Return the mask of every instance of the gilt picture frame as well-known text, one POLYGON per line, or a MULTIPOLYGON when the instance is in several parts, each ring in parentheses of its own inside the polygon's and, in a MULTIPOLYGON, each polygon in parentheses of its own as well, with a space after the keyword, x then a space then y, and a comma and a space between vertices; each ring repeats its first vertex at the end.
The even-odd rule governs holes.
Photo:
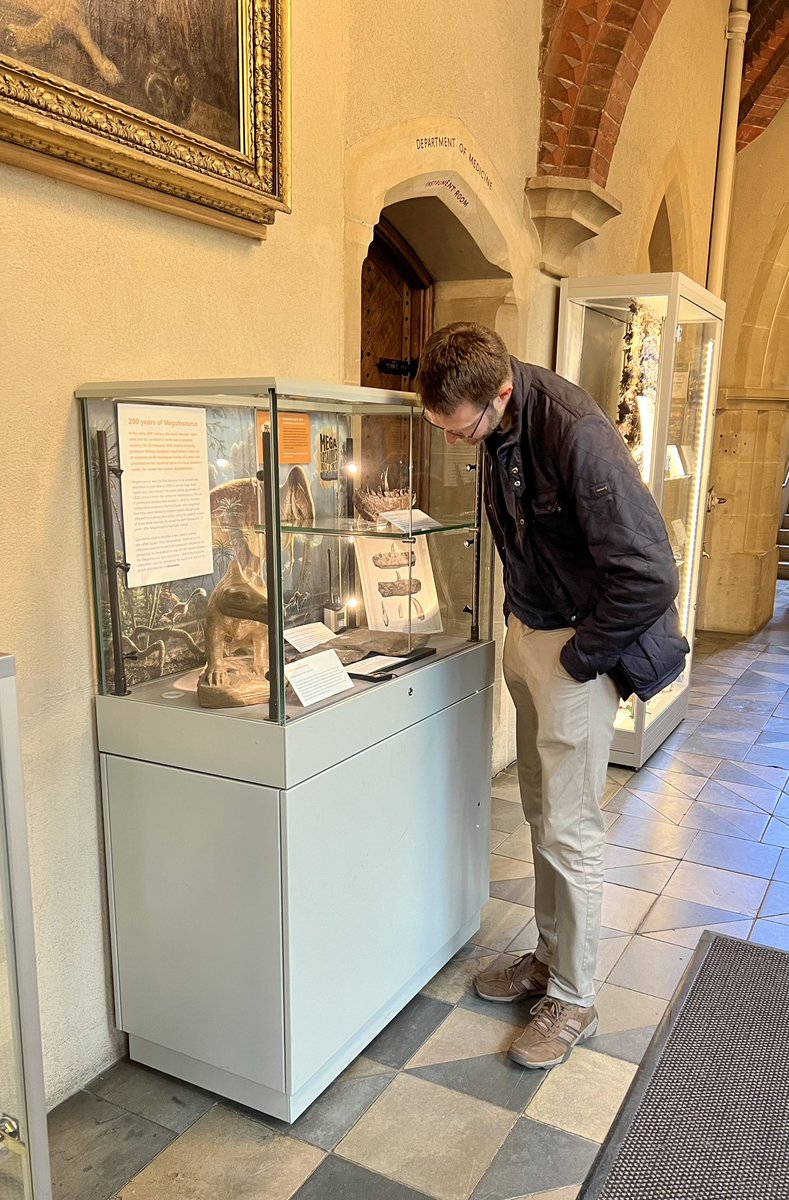
POLYGON ((277 212, 290 212, 289 0, 107 0, 0 0, 0 160, 252 237, 263 239, 277 212))

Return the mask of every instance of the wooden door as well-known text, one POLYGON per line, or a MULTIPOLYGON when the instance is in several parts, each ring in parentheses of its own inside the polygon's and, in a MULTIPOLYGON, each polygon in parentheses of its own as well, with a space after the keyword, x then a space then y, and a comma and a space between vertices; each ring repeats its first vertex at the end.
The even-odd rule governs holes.
MULTIPOLYGON (((432 331, 433 301, 432 278, 409 245, 387 220, 383 219, 375 227, 373 239, 362 269, 361 350, 361 385, 412 392, 421 349, 432 331)), ((363 486, 380 487, 386 466, 408 461, 408 433, 406 421, 377 422, 362 419, 362 460, 364 467, 363 486)), ((415 449, 415 475, 427 481, 427 473, 421 470, 429 441, 419 429, 415 449)), ((389 486, 404 486, 403 481, 390 476, 389 486)), ((426 503, 427 495, 419 497, 419 503, 426 503)))

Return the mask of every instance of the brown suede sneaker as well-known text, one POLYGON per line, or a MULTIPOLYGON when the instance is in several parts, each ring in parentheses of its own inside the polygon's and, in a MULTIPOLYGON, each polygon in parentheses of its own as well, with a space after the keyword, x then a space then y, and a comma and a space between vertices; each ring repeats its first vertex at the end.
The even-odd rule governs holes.
POLYGON ((536 958, 533 952, 529 952, 513 963, 501 967, 499 959, 477 975, 474 981, 475 990, 480 997, 493 1002, 510 1003, 521 999, 544 994, 547 988, 550 976, 548 966, 536 958))
POLYGON ((563 1063, 569 1057, 574 1045, 594 1035, 598 1022, 598 1015, 595 1007, 583 1007, 566 1003, 547 995, 532 1008, 533 1018, 520 1035, 512 1044, 509 1051, 510 1058, 521 1065, 533 1069, 547 1069, 563 1063))

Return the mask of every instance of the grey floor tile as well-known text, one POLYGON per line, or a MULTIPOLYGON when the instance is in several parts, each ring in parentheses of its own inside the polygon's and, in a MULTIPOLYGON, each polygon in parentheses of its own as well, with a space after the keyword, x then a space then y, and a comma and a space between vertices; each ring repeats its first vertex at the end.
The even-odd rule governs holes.
POLYGON ((208 1110, 216 1101, 216 1097, 188 1084, 143 1066, 124 1060, 101 1074, 85 1086, 84 1090, 129 1112, 135 1114, 180 1134, 208 1110))
POLYGON ((610 868, 605 871, 604 878, 608 882, 656 894, 660 894, 676 868, 678 864, 676 859, 667 858, 662 861, 644 865, 610 868))
POLYGON ((533 854, 530 827, 524 823, 511 834, 504 839, 497 847, 497 853, 506 857, 520 859, 533 863, 533 854))
POLYGON ((739 838, 702 831, 698 833, 684 857, 686 861, 766 879, 771 878, 780 856, 780 848, 739 838))
POLYGON ((525 820, 523 810, 519 802, 514 804, 511 800, 501 798, 494 794, 492 798, 491 811, 491 822, 492 828, 509 834, 523 824, 525 820))
POLYGON ((533 877, 509 879, 491 882, 490 889, 490 896, 522 905, 533 906, 534 900, 535 881, 533 877))
POLYGON ((751 812, 738 808, 704 803, 698 800, 680 824, 684 827, 736 837, 757 840, 762 836, 770 819, 767 813, 751 812))
POLYGON ((694 755, 681 750, 667 750, 665 741, 662 747, 651 756, 646 765, 651 769, 675 771, 687 775, 698 775, 703 778, 709 778, 721 761, 720 756, 712 756, 694 755))
POLYGON ((749 941, 789 951, 789 925, 767 920, 756 920, 749 941))
POLYGON ((746 784, 720 779, 711 779, 697 797, 700 802, 741 809, 744 811, 769 814, 777 804, 781 794, 779 790, 765 786, 757 786, 753 783, 746 784))
POLYGON ((729 747, 735 744, 746 747, 754 744, 759 736, 759 729, 751 726, 736 726, 717 721, 713 713, 702 721, 696 733, 696 737, 721 739, 726 745, 726 754, 729 755, 729 747))
POLYGON ((767 890, 767 881, 759 878, 683 860, 665 888, 665 895, 700 903, 739 914, 755 916, 767 890))
MULTIPOLYGON (((770 745, 759 744, 752 746, 742 758, 748 762, 783 768, 789 767, 789 749, 777 749, 770 745)), ((733 754, 728 755, 732 758, 738 757, 733 754)))
POLYGON ((519 1112, 526 1106, 538 1089, 545 1076, 542 1072, 525 1070, 513 1063, 505 1053, 500 1053, 412 1068, 408 1072, 426 1080, 490 1103, 519 1112))
POLYGON ((584 1043, 586 1049, 595 1050, 613 1057, 637 1064, 641 1061, 654 1033, 656 1026, 647 1026, 642 1028, 612 1033, 594 1037, 584 1043))
POLYGON ((429 1200, 425 1194, 343 1159, 329 1154, 312 1175, 292 1196, 292 1200, 429 1200))
POLYGON ((623 787, 609 803, 607 811, 618 812, 622 815, 644 820, 661 821, 677 825, 688 810, 692 802, 688 797, 679 800, 644 791, 637 794, 623 787))
POLYGON ((692 956, 692 950, 639 936, 635 936, 608 977, 609 983, 635 991, 639 991, 668 1000, 672 997, 687 964, 692 956))
POLYGON ((419 994, 406 1006, 364 1050, 365 1056, 397 1069, 401 1068, 405 1063, 435 1031, 452 1009, 452 1004, 419 994))
POLYGON ((606 840, 615 845, 626 846, 662 856, 678 859, 682 857, 691 846, 697 834, 694 830, 684 828, 662 821, 643 819, 624 815, 606 834, 606 840))
POLYGON ((532 999, 517 1001, 510 1003, 495 1003, 481 998, 472 990, 468 990, 457 1006, 487 1017, 507 1023, 525 1027, 531 1017, 531 1009, 537 1001, 532 999))
POLYGON ((521 799, 519 785, 517 775, 508 772, 500 774, 493 779, 492 786, 493 795, 520 804, 521 799))
POLYGON ((765 831, 762 836, 763 843, 781 847, 789 847, 789 823, 776 817, 772 817, 769 822, 765 831))
POLYGON ((640 926, 638 932, 642 934, 725 923, 741 919, 741 915, 729 910, 664 895, 659 897, 640 926))
POLYGON ((715 770, 712 777, 721 780, 766 788, 782 789, 789 778, 789 771, 781 767, 773 767, 755 763, 733 763, 724 759, 715 770))
POLYGON ((735 743, 726 738, 725 734, 720 738, 702 735, 703 724, 682 746, 690 752, 706 756, 712 756, 725 757, 730 760, 743 760, 750 752, 750 747, 748 743, 735 743))
POLYGON ((51 1168, 54 1200, 107 1200, 143 1169, 177 1137, 172 1131, 120 1108, 85 1091, 79 1091, 51 1113, 48 1120, 51 1168))
POLYGON ((721 699, 716 707, 720 710, 740 712, 768 717, 772 714, 774 707, 772 700, 751 700, 739 699, 729 693, 721 699))
POLYGON ((522 1117, 515 1125, 472 1194, 471 1200, 505 1200, 578 1184, 584 1179, 597 1152, 596 1143, 530 1119, 522 1117))
POLYGON ((391 1069, 385 1074, 368 1075, 355 1078, 339 1078, 292 1124, 237 1105, 227 1105, 248 1117, 284 1134, 294 1137, 326 1151, 333 1149, 381 1093, 395 1075, 395 1071, 391 1069))
POLYGON ((759 911, 759 918, 768 918, 785 917, 789 912, 789 883, 774 880, 769 886, 763 903, 759 911))
POLYGON ((789 849, 783 849, 778 864, 774 873, 774 878, 785 882, 789 882, 789 849))

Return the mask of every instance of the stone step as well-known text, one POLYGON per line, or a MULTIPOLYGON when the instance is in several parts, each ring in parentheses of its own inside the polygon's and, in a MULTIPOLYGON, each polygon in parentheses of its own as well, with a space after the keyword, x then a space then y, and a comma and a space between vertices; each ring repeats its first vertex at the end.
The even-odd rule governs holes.
POLYGON ((778 570, 778 578, 784 580, 789 580, 789 563, 779 563, 778 570))
POLYGON ((778 545, 781 546, 789 547, 789 529, 780 528, 778 535, 778 545))

